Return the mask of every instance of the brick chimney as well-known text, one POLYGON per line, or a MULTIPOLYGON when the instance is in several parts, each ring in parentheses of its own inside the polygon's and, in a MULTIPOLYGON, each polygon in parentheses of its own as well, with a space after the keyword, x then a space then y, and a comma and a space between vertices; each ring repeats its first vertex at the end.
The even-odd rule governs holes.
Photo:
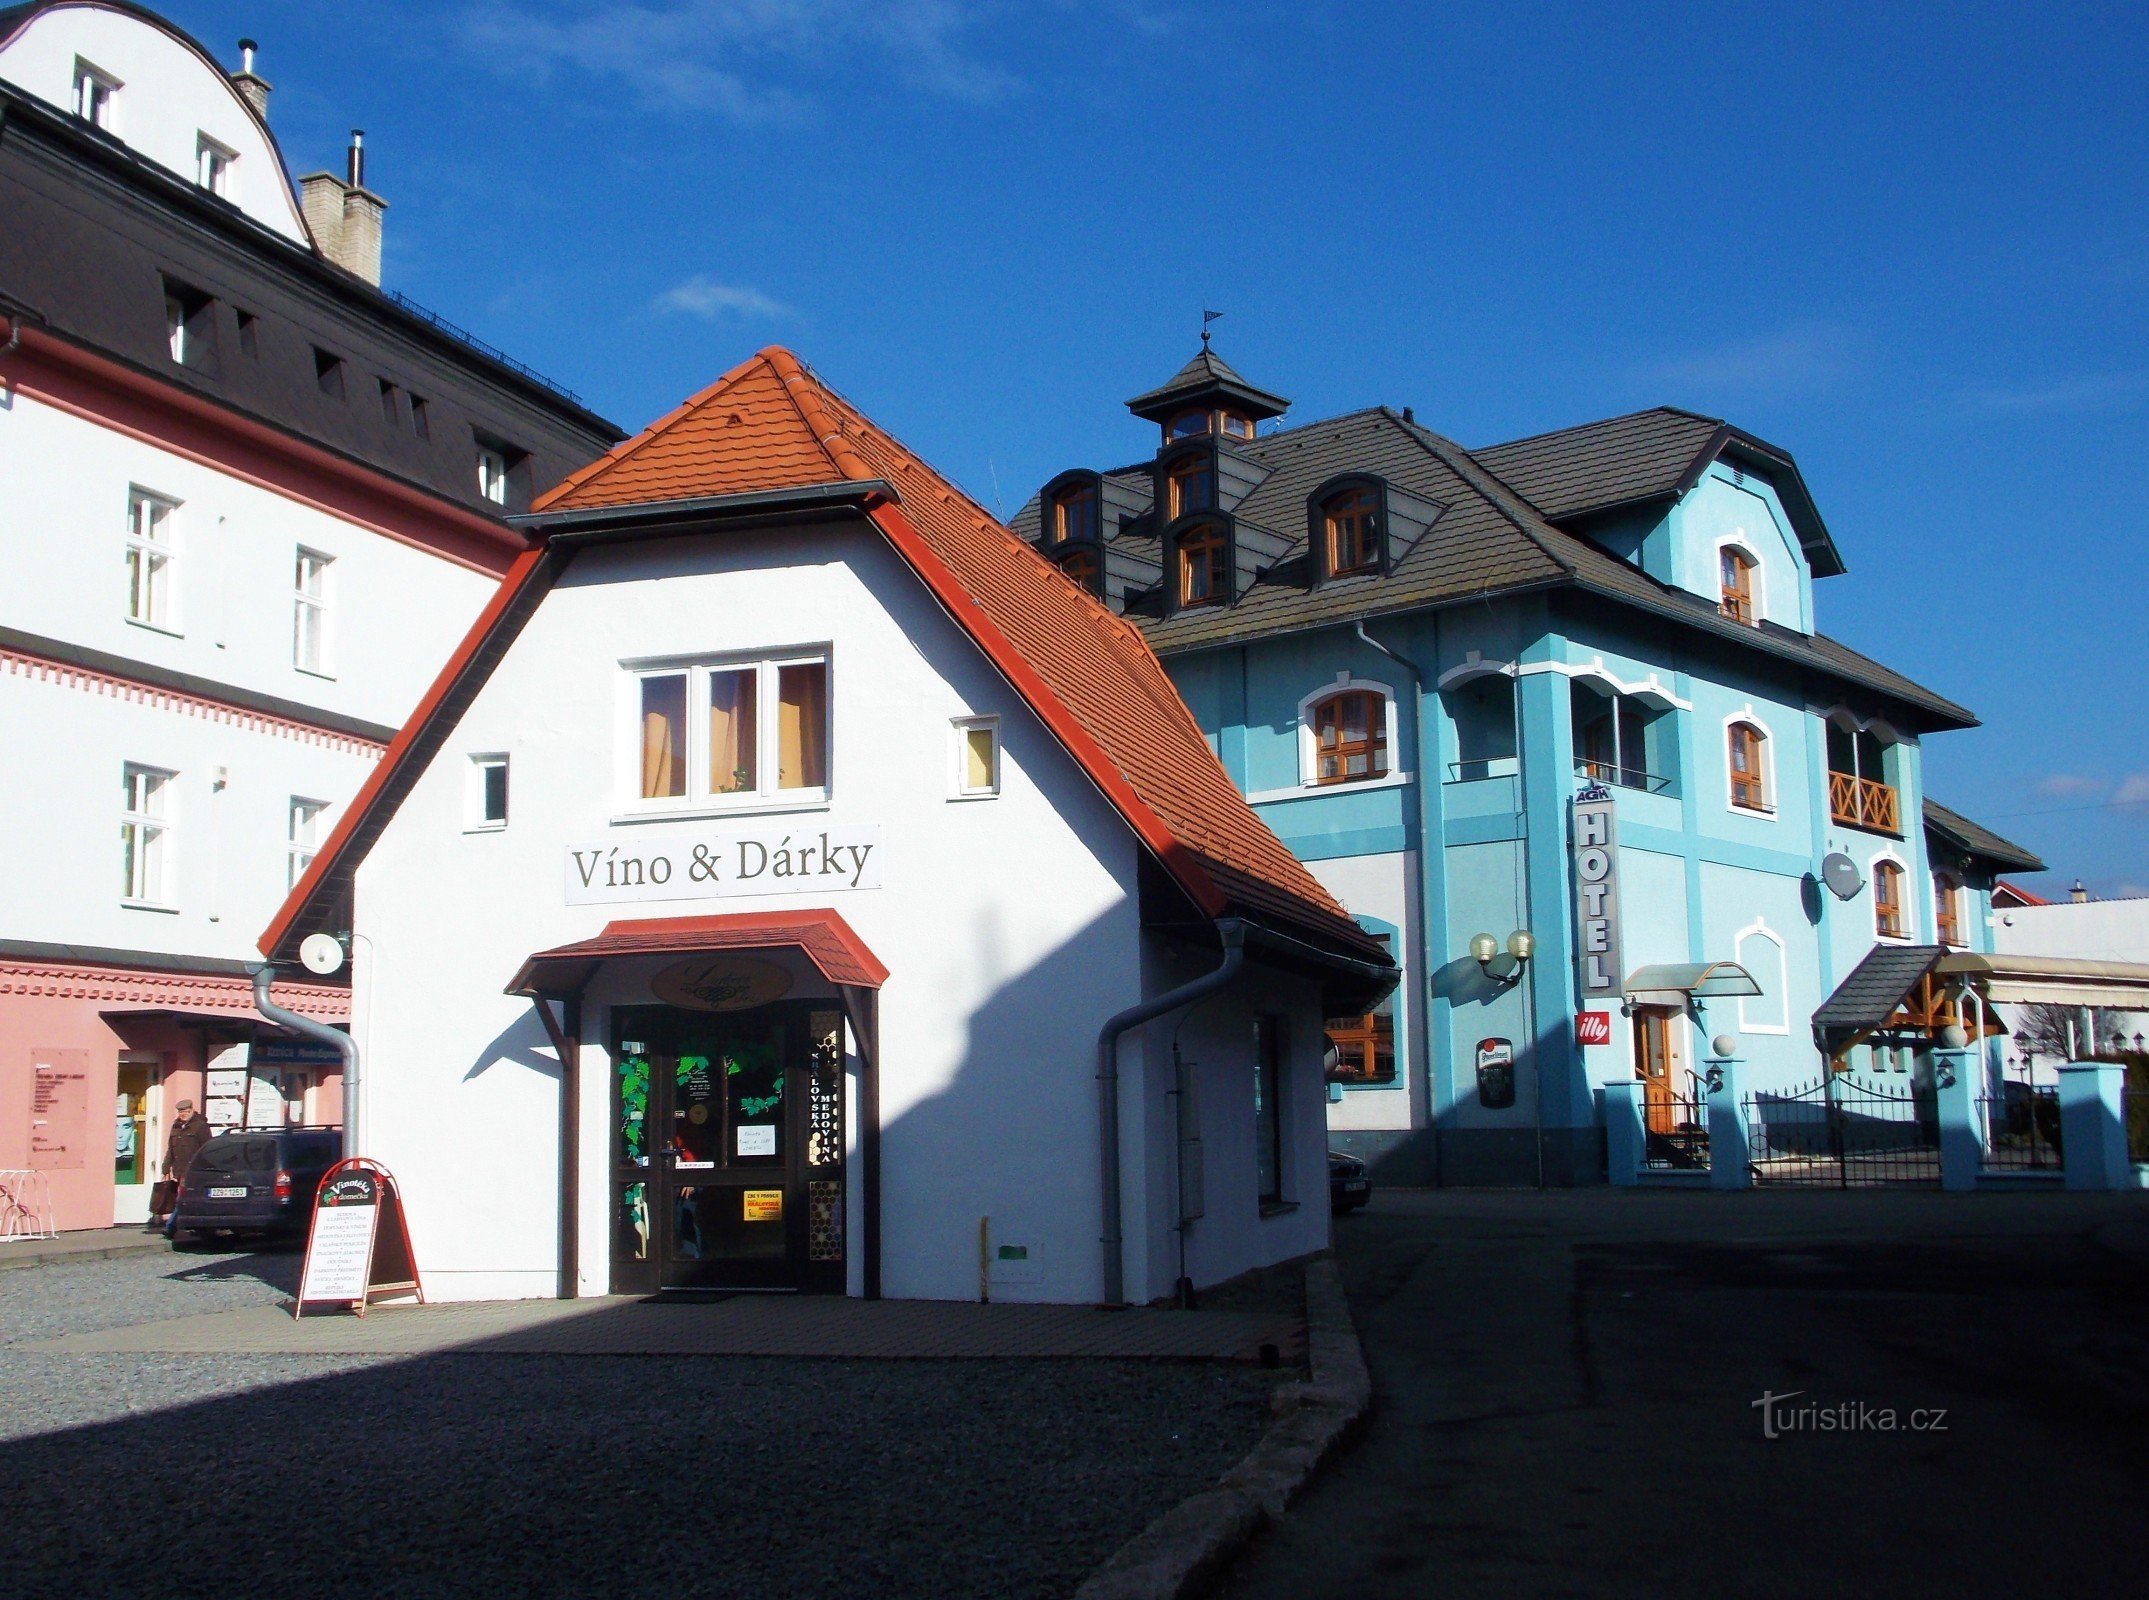
POLYGON ((271 85, 255 72, 254 59, 258 45, 253 39, 242 39, 238 41, 241 59, 240 69, 231 75, 231 82, 256 113, 265 121, 271 85))
POLYGON ((308 227, 323 257, 377 287, 381 278, 382 219, 387 203, 365 187, 363 130, 353 129, 347 156, 347 176, 341 179, 323 170, 300 178, 302 210, 308 227))

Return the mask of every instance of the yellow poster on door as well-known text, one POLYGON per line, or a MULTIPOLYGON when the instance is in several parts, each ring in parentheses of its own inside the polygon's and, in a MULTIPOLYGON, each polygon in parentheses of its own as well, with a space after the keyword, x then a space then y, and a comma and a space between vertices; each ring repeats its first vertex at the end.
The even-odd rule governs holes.
POLYGON ((743 1190, 743 1220, 748 1223, 781 1221, 783 1214, 783 1191, 779 1189, 743 1190))

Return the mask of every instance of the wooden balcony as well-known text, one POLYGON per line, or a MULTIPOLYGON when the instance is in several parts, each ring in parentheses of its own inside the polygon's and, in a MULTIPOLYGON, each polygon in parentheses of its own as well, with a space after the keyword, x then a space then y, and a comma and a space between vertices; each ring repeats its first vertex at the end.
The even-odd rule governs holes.
POLYGON ((1898 793, 1888 784, 1832 770, 1829 774, 1829 801, 1832 820, 1840 825, 1901 838, 1898 793))

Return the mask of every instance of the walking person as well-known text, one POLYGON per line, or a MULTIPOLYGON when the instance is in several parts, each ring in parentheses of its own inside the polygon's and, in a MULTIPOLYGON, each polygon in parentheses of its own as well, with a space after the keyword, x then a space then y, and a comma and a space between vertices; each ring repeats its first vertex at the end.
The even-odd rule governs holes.
POLYGON ((177 1104, 178 1115, 169 1132, 162 1175, 173 1184, 171 1209, 165 1218, 164 1231, 168 1239, 173 1237, 179 1187, 195 1157, 210 1140, 212 1133, 206 1119, 196 1111, 191 1099, 180 1099, 177 1104))

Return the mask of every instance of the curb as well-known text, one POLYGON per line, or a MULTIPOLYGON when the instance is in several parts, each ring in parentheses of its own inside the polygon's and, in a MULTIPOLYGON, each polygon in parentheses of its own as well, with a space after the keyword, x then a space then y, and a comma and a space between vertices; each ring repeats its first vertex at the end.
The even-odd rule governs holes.
POLYGON ((1322 1463, 1355 1436, 1372 1404, 1370 1378, 1332 1256, 1323 1255, 1307 1262, 1305 1286, 1310 1382, 1279 1385, 1272 1403, 1279 1416, 1252 1451, 1212 1489, 1195 1495, 1172 1507, 1124 1545, 1075 1590, 1075 1600, 1186 1600, 1225 1567, 1265 1525, 1281 1517, 1322 1463))
POLYGON ((156 1251, 170 1251, 170 1242, 160 1234, 146 1234, 139 1238, 93 1247, 65 1247, 15 1254, 0 1253, 0 1271, 71 1262, 110 1259, 156 1251))

